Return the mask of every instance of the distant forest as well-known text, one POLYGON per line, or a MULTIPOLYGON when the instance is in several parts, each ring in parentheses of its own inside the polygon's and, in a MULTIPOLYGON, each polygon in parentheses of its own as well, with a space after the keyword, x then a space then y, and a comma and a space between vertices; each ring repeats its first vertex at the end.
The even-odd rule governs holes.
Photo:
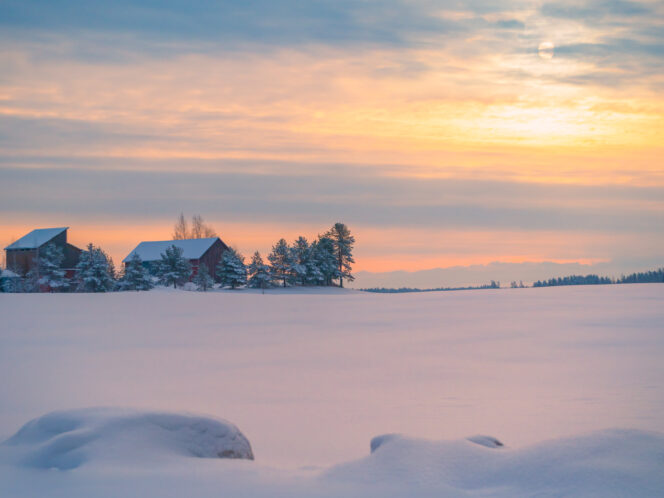
POLYGON ((574 275, 560 278, 554 278, 544 281, 537 281, 533 283, 533 287, 563 286, 568 285, 591 285, 614 284, 643 283, 659 283, 664 282, 664 267, 653 271, 633 273, 626 276, 624 275, 617 279, 613 279, 609 277, 602 277, 592 274, 584 276, 580 275, 574 275))
POLYGON ((404 287, 400 288, 365 288, 360 290, 367 292, 384 293, 397 293, 420 292, 449 291, 467 290, 488 289, 496 289, 500 288, 500 283, 492 280, 490 284, 487 284, 478 286, 456 287, 447 287, 431 288, 425 289, 404 287))
MULTIPOLYGON (((653 271, 640 272, 624 275, 617 279, 599 276, 594 274, 585 275, 574 275, 563 277, 553 278, 541 281, 539 280, 533 283, 532 287, 566 286, 573 285, 597 285, 618 284, 641 283, 664 283, 664 267, 653 271)), ((403 287, 399 288, 366 288, 361 290, 368 292, 387 293, 423 292, 442 291, 465 290, 488 289, 495 289, 500 288, 500 282, 491 281, 491 283, 479 286, 457 287, 444 287, 424 289, 403 287)), ((527 287, 521 283, 512 282, 510 287, 515 288, 527 287)))

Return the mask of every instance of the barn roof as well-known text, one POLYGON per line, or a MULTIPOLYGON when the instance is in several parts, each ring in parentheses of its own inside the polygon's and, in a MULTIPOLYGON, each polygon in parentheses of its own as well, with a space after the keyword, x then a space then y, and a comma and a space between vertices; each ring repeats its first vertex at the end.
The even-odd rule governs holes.
POLYGON ((211 238, 191 239, 159 241, 145 241, 140 243, 122 262, 128 262, 136 252, 143 261, 156 261, 161 259, 161 254, 165 252, 167 248, 173 245, 183 250, 183 257, 187 259, 198 259, 220 238, 216 237, 211 238))
POLYGON ((68 229, 68 227, 61 227, 59 228, 48 228, 36 229, 27 234, 5 248, 6 250, 29 249, 35 249, 45 244, 68 229))

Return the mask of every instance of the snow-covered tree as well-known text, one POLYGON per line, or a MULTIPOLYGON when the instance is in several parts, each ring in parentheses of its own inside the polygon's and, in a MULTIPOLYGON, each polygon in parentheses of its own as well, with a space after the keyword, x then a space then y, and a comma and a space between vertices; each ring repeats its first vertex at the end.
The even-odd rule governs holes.
POLYGON ((259 288, 264 289, 270 286, 271 277, 270 274, 270 267, 264 263, 260 254, 257 250, 252 257, 251 262, 248 267, 248 274, 249 276, 248 285, 253 288, 259 288))
POLYGON ((338 274, 337 261, 335 255, 334 243, 330 237, 323 235, 318 238, 312 245, 311 269, 310 272, 311 278, 319 285, 332 285, 332 280, 338 278, 338 274))
POLYGON ((39 254, 35 261, 35 266, 38 270, 38 276, 37 283, 40 289, 45 288, 51 291, 61 291, 66 289, 68 284, 65 278, 65 271, 61 268, 64 258, 63 249, 50 242, 44 247, 39 250, 39 254))
POLYGON ((134 290, 139 291, 152 289, 154 286, 152 279, 147 269, 143 266, 143 262, 138 254, 134 253, 126 265, 124 273, 120 281, 120 287, 124 290, 134 290))
POLYGON ((301 235, 294 243, 290 249, 291 251, 292 272, 294 283, 301 285, 311 284, 308 273, 310 269, 311 250, 310 246, 306 238, 301 235))
POLYGON ((39 281, 40 280, 39 271, 39 266, 36 257, 29 271, 23 276, 22 281, 22 292, 29 293, 35 293, 40 292, 41 288, 39 281))
POLYGON ((89 244, 86 250, 82 251, 76 269, 77 291, 82 292, 105 292, 113 290, 115 282, 112 276, 112 269, 109 263, 109 258, 101 248, 89 244))
POLYGON ((338 273, 339 285, 343 288, 343 279, 345 278, 349 281, 353 281, 354 277, 351 273, 352 269, 351 265, 355 262, 352 256, 352 251, 355 240, 346 225, 342 223, 336 223, 327 234, 333 241, 338 273))
POLYGON ((189 261, 183 257, 183 250, 171 244, 161 255, 161 259, 158 264, 157 269, 157 275, 161 284, 168 286, 173 285, 174 288, 185 283, 190 278, 192 270, 189 261))
POLYGON ((20 293, 25 292, 25 283, 24 278, 21 277, 18 271, 13 271, 9 269, 4 270, 0 269, 0 292, 15 293, 20 293))
POLYGON ((282 238, 273 246, 272 251, 268 256, 268 259, 270 263, 270 272, 273 280, 281 280, 284 288, 289 283, 291 283, 293 279, 293 270, 292 253, 286 241, 282 238))
POLYGON ((199 266, 196 276, 193 278, 193 282, 196 286, 199 291, 206 291, 210 289, 214 286, 214 280, 210 274, 207 264, 201 263, 199 266))
POLYGON ((216 269, 217 277, 223 287, 225 286, 229 286, 233 289, 239 286, 246 285, 247 281, 247 268, 244 262, 244 257, 238 253, 235 249, 230 248, 224 252, 220 261, 216 269))

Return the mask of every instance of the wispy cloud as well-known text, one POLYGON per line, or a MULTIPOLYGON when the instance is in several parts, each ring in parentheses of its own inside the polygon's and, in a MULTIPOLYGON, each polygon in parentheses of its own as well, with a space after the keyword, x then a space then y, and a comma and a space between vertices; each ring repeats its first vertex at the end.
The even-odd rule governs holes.
POLYGON ((631 236, 639 241, 663 232, 660 199, 663 193, 664 85, 664 6, 659 2, 589 1, 580 2, 383 0, 355 1, 153 1, 83 2, 75 0, 10 0, 0 3, 0 170, 3 192, 0 211, 18 213, 30 220, 45 209, 63 216, 128 218, 139 213, 160 223, 182 209, 214 213, 246 223, 302 220, 310 225, 326 224, 331 216, 383 232, 416 227, 419 244, 427 245, 426 231, 465 230, 532 233, 542 229, 577 238, 581 232, 601 231, 603 238, 631 236), (539 57, 538 48, 543 41, 554 44, 553 58, 539 57))

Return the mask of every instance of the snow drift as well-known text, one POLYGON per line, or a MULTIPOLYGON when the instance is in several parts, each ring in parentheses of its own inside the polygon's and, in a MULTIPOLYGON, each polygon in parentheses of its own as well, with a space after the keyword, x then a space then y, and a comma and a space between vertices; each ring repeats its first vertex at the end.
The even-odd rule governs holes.
POLYGON ((250 443, 237 427, 228 422, 200 416, 106 408, 93 408, 78 410, 53 412, 26 423, 17 433, 2 444, 10 460, 19 465, 40 468, 55 468, 63 470, 76 468, 92 460, 141 461, 150 461, 171 456, 184 456, 206 458, 220 458, 253 459, 250 443))
POLYGON ((552 440, 521 449, 507 449, 497 439, 487 436, 476 436, 465 440, 451 441, 433 441, 409 438, 393 434, 374 438, 371 443, 372 453, 366 458, 332 468, 321 477, 326 482, 344 482, 352 487, 373 485, 385 488, 386 496, 526 496, 661 496, 664 492, 664 434, 646 431, 611 429, 576 437, 552 440))
POLYGON ((454 441, 434 441, 389 434, 371 439, 371 452, 367 457, 324 470, 290 470, 270 468, 259 463, 243 464, 236 459, 253 459, 250 444, 236 427, 224 421, 188 415, 109 409, 87 409, 52 413, 31 421, 0 446, 0 496, 25 497, 40 495, 68 498, 83 496, 110 497, 174 497, 189 496, 200 498, 218 496, 221 489, 226 496, 245 496, 249 498, 348 498, 374 496, 390 497, 557 496, 647 497, 661 496, 664 489, 664 434, 634 430, 605 430, 578 437, 552 440, 521 449, 510 449, 492 436, 478 436, 454 441), (44 472, 44 469, 58 469, 65 472, 44 472))

